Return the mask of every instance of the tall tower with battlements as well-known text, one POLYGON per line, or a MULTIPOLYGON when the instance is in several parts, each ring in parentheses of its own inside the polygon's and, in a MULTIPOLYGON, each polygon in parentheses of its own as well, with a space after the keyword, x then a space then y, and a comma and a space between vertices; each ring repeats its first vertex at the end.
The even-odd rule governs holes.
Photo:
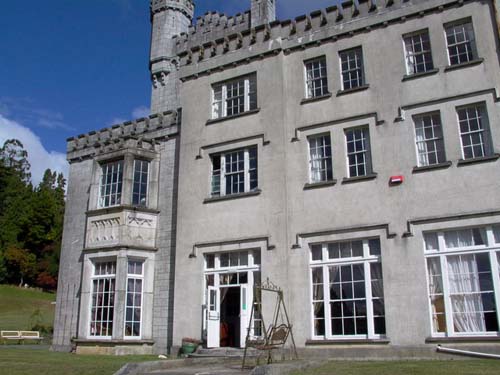
POLYGON ((192 20, 194 12, 194 4, 192 0, 151 0, 150 5, 152 27, 150 57, 150 67, 152 82, 151 113, 156 113, 175 109, 179 108, 177 66, 178 63, 175 51, 175 42, 172 36, 187 32, 192 20))
POLYGON ((276 0, 251 0, 251 27, 254 27, 274 21, 276 18, 276 0))

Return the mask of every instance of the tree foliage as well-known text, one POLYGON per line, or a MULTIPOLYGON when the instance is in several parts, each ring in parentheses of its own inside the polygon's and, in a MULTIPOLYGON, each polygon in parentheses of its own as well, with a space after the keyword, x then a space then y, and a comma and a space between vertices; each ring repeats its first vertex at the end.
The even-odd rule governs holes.
POLYGON ((16 140, 7 140, 0 150, 0 282, 33 284, 47 289, 55 289, 57 282, 58 267, 63 225, 65 189, 65 180, 63 175, 47 169, 39 186, 33 187, 31 183, 30 165, 27 159, 28 155, 20 141, 16 140))

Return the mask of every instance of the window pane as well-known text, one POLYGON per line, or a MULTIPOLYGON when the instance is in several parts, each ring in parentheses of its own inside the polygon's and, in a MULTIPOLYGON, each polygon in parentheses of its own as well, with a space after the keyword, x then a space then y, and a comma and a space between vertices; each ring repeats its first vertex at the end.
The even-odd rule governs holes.
POLYGON ((348 129, 345 133, 346 137, 349 177, 363 176, 371 172, 370 154, 368 146, 369 144, 368 140, 369 134, 368 128, 359 128, 357 129, 348 129))
POLYGON ((414 118, 416 141, 416 145, 418 156, 418 166, 426 166, 445 162, 444 142, 442 135, 442 127, 439 113, 432 114, 428 114, 416 116, 414 118))
POLYGON ((310 178, 312 183, 330 180, 333 178, 332 165, 332 156, 330 135, 321 135, 323 136, 310 137, 309 140, 310 162, 310 178))
POLYGON ((307 97, 310 98, 322 96, 327 94, 328 92, 326 73, 326 60, 323 56, 322 58, 312 61, 305 63, 306 71, 306 81, 307 97))
POLYGON ((100 190, 99 205, 101 207, 107 207, 115 205, 119 205, 121 202, 121 197, 123 161, 117 161, 115 162, 108 163, 101 166, 101 173, 102 173, 99 192, 100 190))

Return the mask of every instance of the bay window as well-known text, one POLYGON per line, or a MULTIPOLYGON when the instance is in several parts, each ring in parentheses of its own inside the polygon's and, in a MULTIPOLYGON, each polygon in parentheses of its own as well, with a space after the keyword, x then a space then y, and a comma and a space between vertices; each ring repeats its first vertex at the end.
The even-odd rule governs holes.
POLYGON ((311 268, 313 338, 317 339, 354 338, 378 338, 385 335, 385 315, 380 240, 377 238, 337 242, 333 243, 313 244, 310 249, 311 260, 310 264, 311 268))
POLYGON ((212 155, 212 171, 211 196, 221 196, 237 194, 253 191, 257 189, 258 185, 257 162, 257 147, 254 146, 212 155))
POLYGON ((427 262, 428 290, 433 336, 494 335, 498 334, 499 328, 499 320, 498 303, 500 295, 500 226, 488 226, 438 232, 424 233, 425 251, 427 262))
POLYGON ((101 176, 99 194, 99 207, 103 208, 105 207, 109 207, 121 204, 123 177, 123 160, 109 162, 101 165, 101 176))
POLYGON ((144 272, 143 273, 144 266, 144 261, 130 260, 128 261, 127 284, 127 288, 125 312, 125 337, 141 337, 142 308, 143 284, 144 272))
POLYGON ((90 337, 112 338, 113 333, 114 308, 115 302, 115 287, 116 265, 116 261, 107 261, 103 262, 96 262, 93 267, 92 286, 90 321, 90 337))

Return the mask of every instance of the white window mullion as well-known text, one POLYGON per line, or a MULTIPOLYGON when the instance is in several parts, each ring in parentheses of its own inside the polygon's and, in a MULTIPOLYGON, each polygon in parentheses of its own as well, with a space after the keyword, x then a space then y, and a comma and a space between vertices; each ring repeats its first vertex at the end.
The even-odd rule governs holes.
POLYGON ((223 85, 222 88, 222 104, 221 102, 222 117, 228 116, 227 115, 227 85, 223 85))
POLYGON ((250 82, 248 78, 247 77, 244 81, 244 110, 245 112, 250 110, 250 82))
POLYGON ((329 270, 329 266, 322 266, 323 276, 323 289, 324 311, 324 320, 325 338, 330 338, 332 335, 331 319, 330 308, 330 289, 329 270))
MULTIPOLYGON (((374 338, 375 332, 373 306, 372 288, 371 281, 371 268, 369 262, 364 262, 365 282, 366 309, 367 311, 367 334, 368 338, 374 338)), ((365 241, 364 242, 364 248, 365 246, 365 241)))
POLYGON ((245 148, 244 153, 244 192, 249 192, 250 190, 250 173, 249 150, 245 148))
POLYGON ((223 153, 220 158, 220 164, 221 162, 220 169, 220 196, 222 196, 226 195, 226 178, 225 173, 226 175, 225 164, 225 156, 223 153))

